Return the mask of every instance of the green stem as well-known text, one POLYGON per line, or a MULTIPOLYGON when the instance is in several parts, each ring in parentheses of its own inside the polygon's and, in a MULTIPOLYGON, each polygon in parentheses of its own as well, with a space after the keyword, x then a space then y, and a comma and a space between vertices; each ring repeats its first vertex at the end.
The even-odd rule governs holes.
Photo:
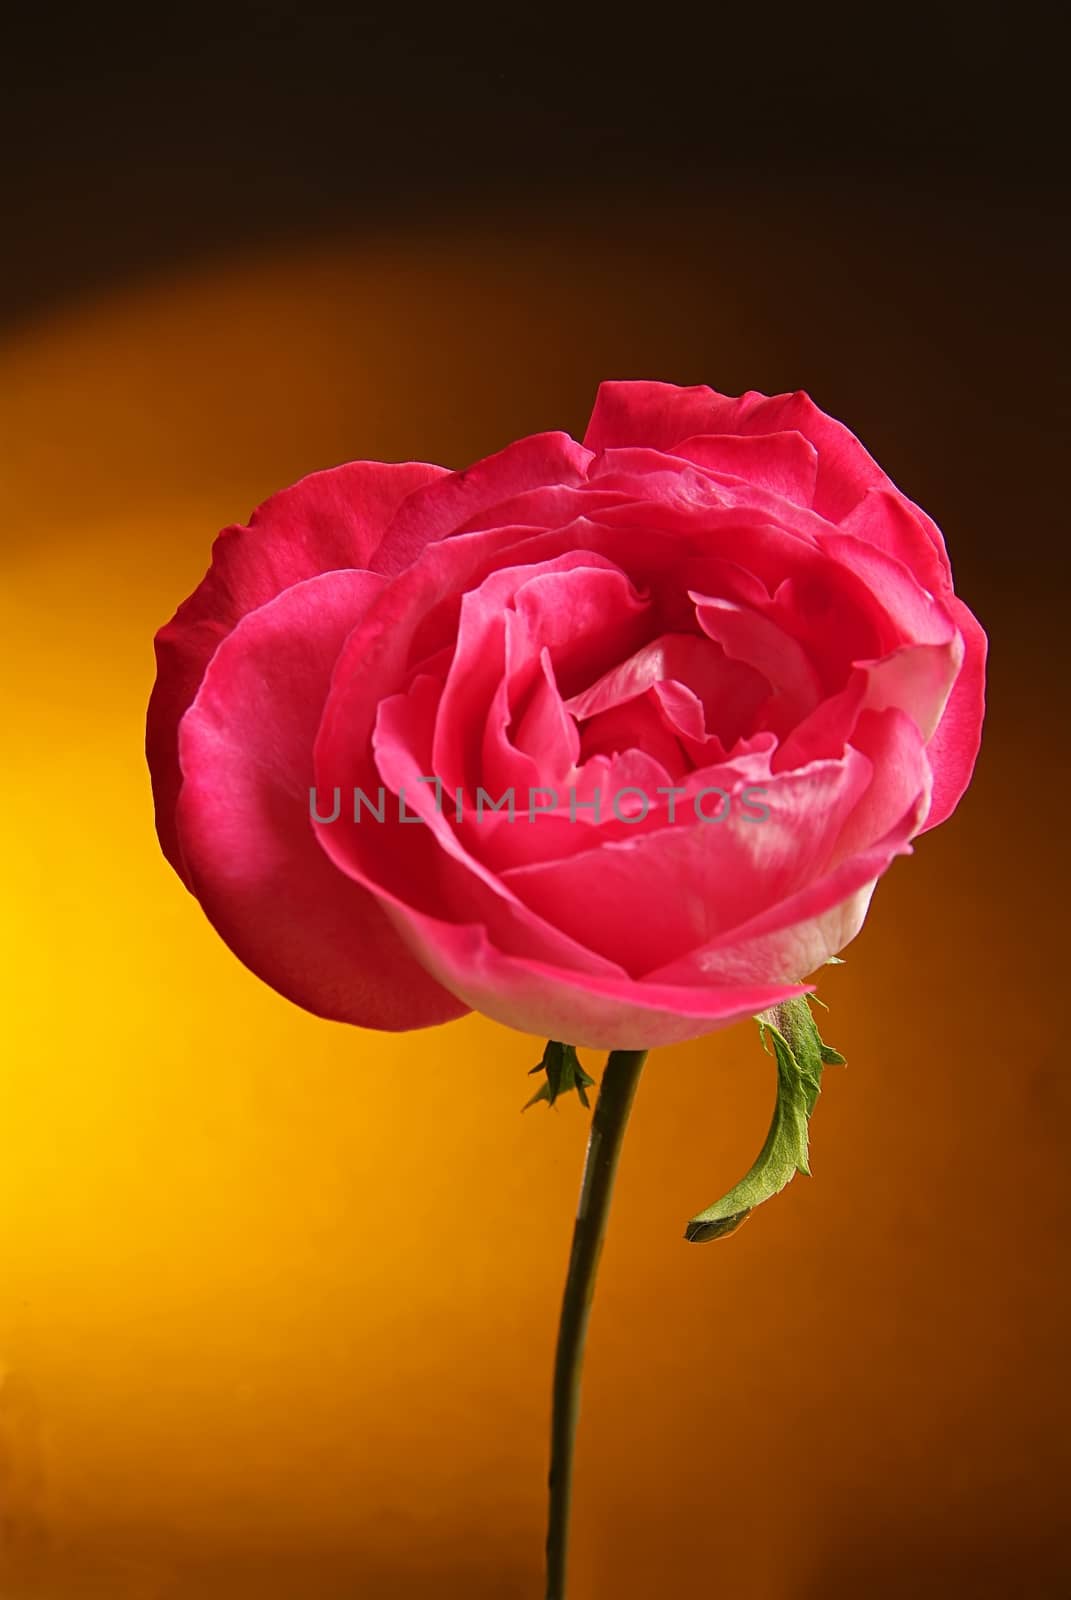
POLYGON ((565 1600, 568 1536, 575 1438, 579 1409, 582 1362, 597 1269, 605 1236, 616 1172, 629 1115, 647 1051, 614 1051, 609 1055, 593 1115, 561 1313, 553 1387, 548 1533, 546 1547, 547 1573, 546 1600, 565 1600))

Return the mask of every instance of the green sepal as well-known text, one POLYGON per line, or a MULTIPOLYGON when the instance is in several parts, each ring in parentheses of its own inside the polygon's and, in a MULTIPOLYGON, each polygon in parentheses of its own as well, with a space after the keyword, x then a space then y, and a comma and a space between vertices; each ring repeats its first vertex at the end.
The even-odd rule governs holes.
POLYGON ((574 1046, 554 1041, 548 1041, 542 1060, 530 1071, 529 1076, 545 1070, 546 1080, 521 1110, 525 1110, 542 1100, 546 1100, 549 1106, 553 1105, 560 1096, 575 1089, 583 1105, 587 1108, 591 1105, 585 1091, 597 1081, 586 1073, 580 1063, 574 1046))
POLYGON ((690 1242, 708 1242, 730 1236, 748 1217, 754 1208, 782 1190, 798 1171, 809 1177, 809 1121, 819 1094, 823 1067, 844 1064, 845 1058, 821 1039, 807 995, 775 1007, 757 1017, 762 1045, 769 1052, 768 1038, 772 1043, 777 1071, 777 1098, 770 1127, 761 1152, 746 1176, 719 1200, 689 1220, 684 1237, 690 1242))

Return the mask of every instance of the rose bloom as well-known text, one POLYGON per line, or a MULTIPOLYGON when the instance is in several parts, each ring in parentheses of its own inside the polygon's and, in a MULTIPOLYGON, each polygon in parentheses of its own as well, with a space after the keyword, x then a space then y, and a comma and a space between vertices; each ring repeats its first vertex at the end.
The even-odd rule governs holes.
POLYGON ((803 980, 860 931, 876 881, 913 838, 949 816, 970 781, 983 717, 985 634, 954 591, 943 539, 933 522, 897 489, 848 430, 802 394, 732 396, 652 382, 604 382, 582 444, 560 431, 529 436, 464 470, 362 461, 309 475, 218 536, 207 576, 160 633, 146 739, 162 849, 237 957, 280 993, 319 1016, 390 1031, 440 1024, 473 1009, 528 1033, 590 1047, 642 1049, 699 1036, 803 992, 803 980), (516 816, 478 801, 515 793, 516 816))

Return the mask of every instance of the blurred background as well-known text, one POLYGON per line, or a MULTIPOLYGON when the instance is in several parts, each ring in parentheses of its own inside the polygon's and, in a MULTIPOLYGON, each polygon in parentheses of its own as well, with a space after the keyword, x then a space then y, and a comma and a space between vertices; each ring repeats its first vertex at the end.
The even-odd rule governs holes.
POLYGON ((849 426, 946 531, 959 590, 991 633, 990 716, 976 781, 954 818, 887 874, 863 932, 823 985, 829 1038, 850 1063, 829 1071, 812 1128, 813 1169, 723 1245, 686 1246, 683 1222, 741 1175, 763 1141, 774 1087, 750 1026, 652 1055, 636 1102, 592 1324, 579 1452, 573 1571, 574 1600, 806 1600, 1068 1592, 1068 1070, 1059 1021, 1066 968, 1065 508, 1067 242, 1059 51, 1029 8, 984 4, 861 12, 848 6, 617 18, 546 7, 530 14, 338 12, 276 4, 205 10, 23 14, 8 34, 1 111, 11 225, 0 265, 3 592, 7 1002, 0 1124, 0 1593, 4 1600, 523 1600, 540 1595, 550 1367, 588 1118, 578 1103, 520 1113, 542 1045, 475 1018, 392 1037, 327 1024, 294 1010, 237 964, 158 854, 141 745, 155 631, 202 576, 214 532, 302 473, 359 456, 465 464, 532 430, 582 431, 599 380, 626 376, 775 392, 802 387, 849 426))

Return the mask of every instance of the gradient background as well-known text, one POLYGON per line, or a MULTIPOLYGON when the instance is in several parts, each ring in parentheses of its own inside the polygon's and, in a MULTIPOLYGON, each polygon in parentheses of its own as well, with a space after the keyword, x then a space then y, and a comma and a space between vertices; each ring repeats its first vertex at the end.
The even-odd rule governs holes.
POLYGON ((122 23, 106 16, 22 18, 9 41, 2 113, 15 219, 0 267, 6 746, 5 1060, 0 1105, 0 1593, 4 1600, 418 1600, 540 1596, 550 1364, 588 1117, 576 1103, 519 1115, 542 1044, 475 1018, 407 1037, 369 1034, 306 1017, 253 979, 222 945, 157 852, 141 746, 155 630, 202 575, 215 531, 300 474, 358 456, 465 464, 532 430, 583 430, 597 381, 610 376, 813 393, 945 528, 961 592, 991 632, 990 714, 977 779, 955 818, 892 867, 845 965, 823 981, 829 1037, 850 1063, 829 1073, 812 1130, 813 1168, 726 1244, 686 1247, 683 1222, 743 1173, 766 1132, 773 1075, 750 1027, 651 1055, 627 1144, 591 1332, 575 1502, 574 1600, 805 1600, 1067 1592, 1068 1060, 1060 1023, 1066 976, 1065 501, 1067 229, 1058 210, 1060 56, 1020 8, 985 4, 860 18, 849 8, 626 26, 585 15, 409 24, 268 5, 122 23))

